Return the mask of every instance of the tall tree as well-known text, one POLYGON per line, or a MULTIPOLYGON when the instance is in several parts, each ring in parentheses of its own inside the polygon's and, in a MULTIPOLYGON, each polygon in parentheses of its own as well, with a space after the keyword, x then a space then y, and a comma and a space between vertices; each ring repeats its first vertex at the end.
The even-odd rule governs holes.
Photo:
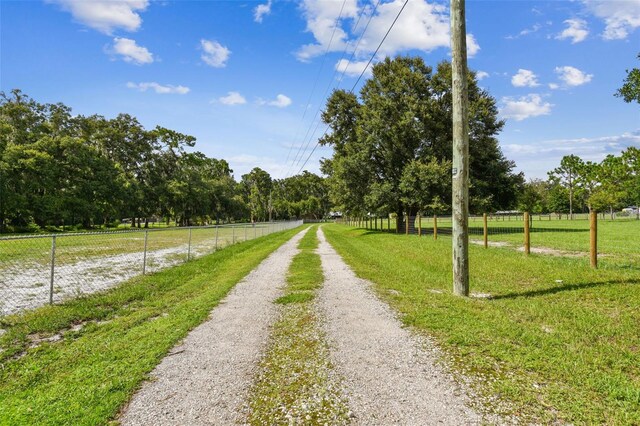
MULTIPOLYGON (((451 65, 447 62, 439 63, 436 74, 420 57, 398 57, 393 59, 387 58, 373 67, 372 76, 361 89, 359 98, 353 94, 339 90, 330 95, 322 119, 331 127, 331 132, 321 140, 321 144, 334 146, 333 158, 323 161, 322 171, 329 176, 330 194, 334 203, 348 214, 359 215, 371 212, 395 212, 400 221, 405 212, 415 213, 415 207, 404 202, 400 185, 405 167, 417 160, 428 165, 433 157, 440 163, 452 161, 452 126, 451 65)), ((478 87, 474 74, 468 73, 470 123, 471 205, 474 210, 512 207, 516 202, 518 192, 523 181, 522 175, 512 173, 515 164, 505 159, 499 148, 496 136, 504 124, 499 118, 495 99, 478 87)), ((447 204, 446 209, 450 211, 450 199, 441 197, 447 204)), ((446 181, 451 182, 450 173, 446 181)))
POLYGON ((571 218, 573 218, 574 197, 576 188, 576 178, 581 167, 583 167, 584 163, 578 156, 572 154, 572 155, 565 156, 561 159, 560 166, 556 168, 548 173, 550 180, 551 180, 560 184, 567 188, 568 192, 569 206, 569 213, 571 218))
MULTIPOLYGON (((627 75, 625 79, 621 88, 616 92, 615 96, 620 97, 627 103, 636 102, 640 104, 640 68, 634 68, 630 70, 626 70, 627 75)), ((638 55, 638 59, 640 59, 640 52, 638 55)))

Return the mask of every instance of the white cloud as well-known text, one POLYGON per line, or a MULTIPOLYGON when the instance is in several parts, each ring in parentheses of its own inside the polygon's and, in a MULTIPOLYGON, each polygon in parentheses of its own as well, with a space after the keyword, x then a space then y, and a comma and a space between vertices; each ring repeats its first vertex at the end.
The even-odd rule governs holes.
POLYGON ((303 45, 296 54, 297 58, 302 61, 306 61, 327 51, 337 51, 345 49, 347 45, 348 34, 341 27, 342 21, 356 17, 358 13, 358 9, 357 0, 346 0, 342 8, 342 2, 317 0, 304 0, 301 6, 306 23, 306 31, 312 33, 317 43, 303 45))
POLYGON ((467 50, 467 54, 469 58, 471 58, 475 56, 480 49, 480 47, 475 38, 472 34, 467 34, 466 38, 467 50))
POLYGON ((218 98, 218 101, 226 105, 241 105, 246 103, 246 100, 240 93, 233 91, 229 92, 228 92, 227 96, 222 97, 218 98))
MULTIPOLYGON (((305 0, 302 7, 304 16, 307 21, 307 30, 314 35, 316 43, 306 45, 297 51, 298 60, 306 61, 327 51, 342 51, 349 45, 350 49, 366 26, 362 25, 355 29, 347 27, 359 14, 363 14, 361 20, 368 20, 373 10, 370 4, 363 4, 359 10, 357 0, 347 0, 340 20, 337 19, 340 13, 341 1, 305 0), (335 25, 336 30, 330 45, 329 44, 335 25)), ((441 47, 448 48, 450 44, 449 27, 449 19, 446 6, 439 4, 432 4, 424 0, 413 0, 408 3, 379 51, 379 57, 392 56, 402 51, 417 50, 428 52, 441 47)), ((359 45, 356 60, 361 61, 370 56, 376 49, 405 3, 405 0, 395 0, 380 3, 359 45)), ((473 35, 469 33, 467 40, 469 56, 473 56, 480 48, 473 35)))
POLYGON ((288 97, 287 96, 282 94, 278 94, 275 100, 267 102, 267 105, 274 106, 280 108, 284 108, 292 104, 292 100, 288 97))
POLYGON ((591 81, 593 76, 592 74, 587 74, 580 70, 574 67, 570 66, 563 66, 561 67, 556 67, 555 72, 559 75, 559 79, 568 86, 579 86, 587 83, 591 81))
MULTIPOLYGON (((341 59, 336 63, 335 68, 337 71, 351 77, 358 77, 363 71, 367 65, 369 61, 368 60, 360 61, 354 61, 350 62, 345 59, 341 59)), ((370 67, 366 70, 365 75, 370 76, 372 72, 370 67)))
POLYGON ((268 16, 271 12, 272 0, 267 0, 269 1, 265 4, 259 4, 254 10, 254 21, 260 23, 263 21, 263 16, 268 16))
MULTIPOLYGON (((380 56, 393 55, 401 51, 416 49, 428 52, 440 47, 449 47, 450 42, 449 31, 449 17, 446 12, 447 8, 442 5, 429 3, 425 0, 415 0, 409 2, 382 46, 380 56)), ((393 0, 395 1, 380 4, 377 15, 373 17, 370 25, 360 45, 368 52, 374 51, 404 4, 404 0, 393 0)))
POLYGON ((154 61, 153 55, 147 48, 140 46, 132 39, 116 37, 109 52, 121 56, 124 61, 139 65, 153 63, 154 61))
POLYGON ((553 90, 557 90, 560 86, 558 84, 554 83, 550 83, 549 82, 548 87, 553 90))
POLYGON ((201 39, 200 44, 203 51, 201 55, 201 59, 207 64, 211 66, 216 68, 220 68, 225 67, 231 53, 229 49, 216 41, 210 40, 201 39))
POLYGON ((178 94, 183 95, 188 93, 191 91, 188 87, 180 85, 176 86, 170 85, 162 85, 158 83, 154 82, 144 82, 138 83, 128 82, 126 86, 129 88, 138 90, 144 92, 150 89, 154 90, 157 94, 178 94))
POLYGON ((529 70, 523 69, 519 69, 517 73, 513 75, 511 81, 513 86, 518 87, 535 87, 539 85, 536 74, 529 70))
POLYGON ((556 39, 564 40, 565 39, 571 39, 572 44, 581 42, 585 40, 589 33, 586 21, 582 19, 568 19, 563 22, 568 26, 561 33, 556 36, 556 39))
POLYGON ((477 71, 476 73, 476 77, 479 82, 485 78, 489 77, 489 73, 488 73, 484 71, 477 71))
POLYGON ((640 130, 619 135, 591 138, 580 138, 538 141, 525 144, 508 144, 502 145, 504 154, 518 164, 518 168, 526 171, 528 178, 535 177, 546 179, 548 171, 559 163, 563 156, 577 153, 585 160, 599 162, 609 154, 617 155, 625 149, 632 146, 640 146, 640 130))
POLYGON ((517 35, 511 35, 505 37, 508 39, 516 39, 527 35, 530 34, 538 32, 542 27, 543 26, 539 24, 535 24, 530 28, 526 28, 518 33, 517 35))
POLYGON ((138 30, 142 22, 139 12, 145 11, 149 4, 149 0, 94 0, 90 1, 76 0, 50 0, 61 5, 63 9, 71 13, 74 18, 79 22, 87 26, 109 35, 116 29, 122 29, 128 31, 134 31, 138 30))
POLYGON ((589 11, 595 16, 604 20, 606 26, 602 36, 605 40, 626 39, 631 32, 640 27, 640 0, 622 0, 618 1, 604 0, 583 0, 589 11))
POLYGON ((502 99, 503 106, 500 110, 501 116, 505 118, 512 118, 517 121, 521 121, 527 118, 550 114, 553 105, 547 102, 543 102, 542 97, 537 94, 531 94, 526 96, 515 99, 510 97, 506 97, 502 99))

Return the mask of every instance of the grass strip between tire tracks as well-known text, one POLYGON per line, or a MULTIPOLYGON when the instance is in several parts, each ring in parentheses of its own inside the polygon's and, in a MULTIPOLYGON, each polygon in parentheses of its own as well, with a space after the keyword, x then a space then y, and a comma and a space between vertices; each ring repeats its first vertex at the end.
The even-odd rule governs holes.
POLYGON ((328 240, 359 276, 372 281, 378 294, 399 311, 404 322, 432 336, 452 359, 456 369, 474 378, 481 393, 508 402, 507 407, 493 406, 535 423, 569 422, 576 424, 640 424, 640 308, 640 273, 638 269, 606 264, 599 270, 590 269, 587 260, 538 255, 529 256, 507 249, 470 246, 471 292, 490 294, 491 298, 460 298, 452 295, 451 238, 434 239, 374 232, 338 225, 328 225, 323 228, 328 240))
POLYGON ((260 371, 249 399, 249 423, 254 425, 277 424, 335 425, 348 423, 348 409, 341 391, 340 383, 329 360, 329 351, 324 335, 319 326, 313 303, 315 292, 322 284, 323 278, 320 257, 313 251, 318 245, 316 233, 317 228, 313 226, 299 243, 300 253, 294 257, 288 273, 285 295, 274 302, 281 305, 280 317, 273 327, 267 351, 260 365, 260 371))
POLYGON ((301 229, 296 229, 273 234, 229 247, 189 263, 154 274, 135 278, 113 289, 58 305, 44 307, 18 315, 2 318, 0 325, 6 332, 0 340, 0 424, 63 424, 86 425, 104 424, 115 417, 149 373, 189 331, 207 319, 209 313, 228 292, 238 282, 270 254, 301 229))

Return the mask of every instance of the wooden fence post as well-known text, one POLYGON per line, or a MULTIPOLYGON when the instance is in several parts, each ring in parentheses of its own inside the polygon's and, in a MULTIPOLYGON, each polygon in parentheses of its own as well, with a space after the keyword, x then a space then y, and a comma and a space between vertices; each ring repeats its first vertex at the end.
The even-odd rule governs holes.
POLYGON ((433 221, 433 234, 434 240, 437 240, 438 231, 437 220, 437 216, 438 215, 434 214, 433 221))
POLYGON ((421 214, 418 214, 418 236, 421 236, 422 232, 421 234, 421 214))
POLYGON ((484 247, 487 248, 488 248, 488 231, 487 214, 485 213, 483 213, 483 229, 484 243, 484 247))
POLYGON ((405 216, 405 234, 408 235, 409 235, 409 219, 410 217, 408 213, 405 216))
POLYGON ((590 215, 590 263, 592 268, 597 269, 597 265, 598 261, 597 256, 597 212, 591 210, 590 215))
POLYGON ((529 255, 530 253, 530 238, 529 217, 529 213, 525 211, 524 216, 524 250, 525 254, 529 255))

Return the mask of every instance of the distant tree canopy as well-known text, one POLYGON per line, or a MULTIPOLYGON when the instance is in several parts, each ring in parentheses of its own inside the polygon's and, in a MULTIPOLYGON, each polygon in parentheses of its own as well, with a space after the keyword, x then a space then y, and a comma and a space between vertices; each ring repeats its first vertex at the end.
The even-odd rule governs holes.
MULTIPOLYGON (((0 93, 0 231, 37 229, 43 227, 75 226, 86 227, 106 225, 130 217, 133 225, 147 225, 150 218, 157 217, 183 225, 235 220, 268 219, 271 200, 278 202, 278 192, 270 197, 272 187, 286 184, 297 176, 274 182, 266 171, 255 169, 238 183, 234 179, 229 165, 225 160, 210 158, 200 152, 186 151, 195 146, 195 138, 160 126, 148 131, 132 116, 123 113, 110 120, 98 115, 88 116, 72 115, 70 108, 62 104, 41 104, 15 89, 10 94, 0 93)), ((325 192, 316 190, 326 184, 323 179, 314 175, 316 180, 302 190, 314 194, 325 194, 320 207, 304 208, 293 211, 273 211, 272 219, 292 218, 304 216, 324 216, 329 210, 325 192)))
MULTIPOLYGON (((627 75, 623 83, 623 86, 617 91, 615 95, 622 98, 626 103, 636 102, 640 104, 640 68, 634 68, 626 71, 627 75)), ((640 54, 638 54, 638 59, 640 59, 640 54)))
MULTIPOLYGON (((333 157, 323 161, 322 170, 328 175, 331 199, 341 209, 351 214, 378 213, 414 214, 419 211, 444 213, 450 211, 451 193, 452 123, 451 69, 450 62, 440 62, 435 73, 418 57, 402 57, 388 58, 373 66, 371 78, 364 84, 359 97, 343 90, 334 91, 328 100, 322 119, 332 129, 319 143, 334 147, 333 157)), ((468 73, 470 124, 470 210, 476 212, 514 207, 524 180, 522 174, 513 173, 515 165, 502 155, 496 137, 505 123, 499 119, 495 99, 478 86, 474 73, 468 73)))
POLYGON ((609 154, 599 163, 584 160, 573 154, 562 158, 559 166, 548 173, 549 178, 546 182, 541 180, 533 180, 525 184, 519 200, 519 209, 535 213, 568 213, 594 211, 613 213, 621 208, 632 205, 640 205, 640 149, 633 147, 629 147, 618 156, 609 154))

